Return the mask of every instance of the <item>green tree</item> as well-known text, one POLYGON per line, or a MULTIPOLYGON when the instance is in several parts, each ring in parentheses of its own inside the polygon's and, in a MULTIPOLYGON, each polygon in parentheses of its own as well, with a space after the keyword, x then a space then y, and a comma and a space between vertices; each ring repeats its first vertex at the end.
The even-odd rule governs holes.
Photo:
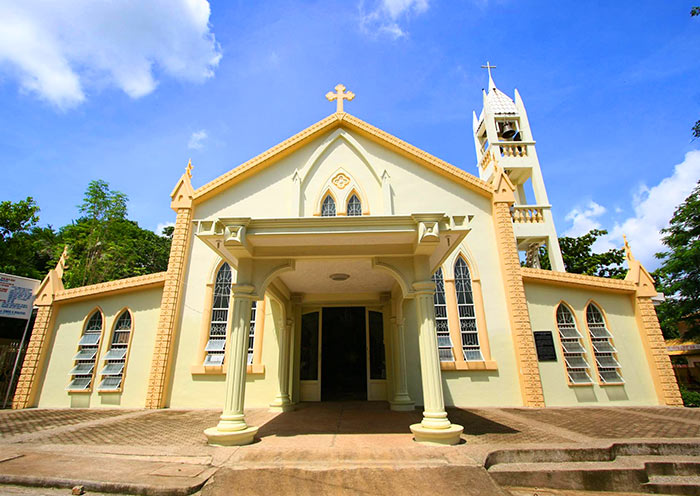
POLYGON ((16 202, 6 201, 0 202, 0 272, 39 279, 45 275, 49 263, 54 257, 53 251, 56 238, 56 234, 50 226, 43 228, 37 226, 39 219, 39 208, 32 197, 16 202))
MULTIPOLYGON (((609 233, 605 230, 593 229, 586 234, 578 237, 560 237, 559 241, 566 272, 621 279, 626 275, 626 269, 622 267, 625 258, 623 249, 611 249, 603 253, 594 253, 592 247, 598 238, 609 233)), ((540 249, 540 262, 543 269, 551 270, 546 246, 540 249)))
POLYGON ((71 224, 60 228, 58 236, 61 245, 69 245, 69 258, 64 278, 65 287, 75 287, 166 270, 168 261, 171 239, 166 236, 160 236, 147 229, 142 229, 137 223, 126 218, 128 197, 119 191, 112 191, 105 181, 93 181, 89 184, 79 209, 84 215, 71 224))
MULTIPOLYGON (((676 209, 668 227, 662 230, 664 244, 669 250, 656 254, 661 261, 661 267, 654 273, 658 289, 666 295, 667 301, 656 308, 666 338, 678 336, 677 325, 680 319, 691 316, 700 316, 700 180, 690 195, 676 209)), ((690 326, 689 337, 700 338, 700 318, 692 318, 687 320, 690 326)))

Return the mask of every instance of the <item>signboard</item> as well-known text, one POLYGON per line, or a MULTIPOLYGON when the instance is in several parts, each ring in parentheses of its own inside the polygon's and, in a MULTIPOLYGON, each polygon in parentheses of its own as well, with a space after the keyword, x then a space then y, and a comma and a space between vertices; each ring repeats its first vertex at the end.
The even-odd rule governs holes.
POLYGON ((553 339, 552 331, 535 331, 534 336, 538 360, 539 361, 557 361, 557 357, 553 339))
POLYGON ((31 316, 34 299, 40 281, 23 277, 0 273, 0 317, 23 319, 28 320, 31 316))

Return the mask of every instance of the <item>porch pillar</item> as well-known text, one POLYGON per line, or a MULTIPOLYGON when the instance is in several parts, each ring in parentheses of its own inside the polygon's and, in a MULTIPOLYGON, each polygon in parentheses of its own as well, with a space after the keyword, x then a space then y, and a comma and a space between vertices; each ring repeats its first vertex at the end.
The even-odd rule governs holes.
POLYGON ((404 319, 399 315, 391 317, 391 328, 393 355, 394 377, 394 396, 390 403, 391 410, 398 411, 413 411, 415 407, 413 400, 409 397, 407 387, 404 330, 404 319))
POLYGON ((277 412, 284 412, 293 410, 289 394, 290 338, 292 334, 293 323, 293 319, 288 318, 278 322, 279 329, 280 345, 279 347, 278 394, 270 405, 270 411, 277 412))
POLYGON ((213 445, 240 445, 251 444, 259 428, 246 425, 244 414, 244 406, 247 364, 247 343, 249 330, 252 301, 257 298, 252 294, 254 289, 251 285, 232 284, 232 296, 229 311, 230 318, 229 325, 230 332, 229 353, 227 367, 225 401, 223 412, 217 426, 204 431, 209 443, 213 445))
POLYGON ((421 423, 409 426, 416 441, 434 444, 455 444, 459 442, 463 427, 450 422, 445 411, 438 351, 434 307, 434 299, 435 283, 430 280, 414 282, 416 311, 418 317, 420 362, 424 404, 423 419, 421 423))

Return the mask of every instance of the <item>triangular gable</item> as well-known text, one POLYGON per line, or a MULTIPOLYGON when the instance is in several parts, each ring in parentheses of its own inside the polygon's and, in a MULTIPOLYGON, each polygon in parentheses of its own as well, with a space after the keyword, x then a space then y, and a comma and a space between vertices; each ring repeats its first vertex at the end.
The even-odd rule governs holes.
POLYGON ((484 196, 490 197, 493 193, 493 188, 486 182, 426 152, 347 113, 334 113, 293 136, 195 190, 194 195, 194 202, 199 203, 232 186, 239 181, 252 175, 281 159, 325 133, 339 127, 344 127, 361 135, 450 179, 463 185, 484 196))

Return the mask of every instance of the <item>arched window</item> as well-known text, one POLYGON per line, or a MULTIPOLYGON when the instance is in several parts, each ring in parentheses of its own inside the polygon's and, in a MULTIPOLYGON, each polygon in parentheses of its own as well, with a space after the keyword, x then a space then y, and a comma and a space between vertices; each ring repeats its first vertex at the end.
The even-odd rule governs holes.
POLYGON ((214 288, 211 320, 209 330, 209 339, 205 348, 206 354, 204 365, 222 365, 224 360, 228 315, 232 278, 231 268, 227 263, 223 263, 217 274, 214 288))
POLYGON ((336 216, 336 206, 335 201, 329 193, 324 199, 322 205, 321 212, 321 216, 336 216))
POLYGON ((601 310, 593 303, 589 303, 586 312, 586 319, 595 355, 599 378, 604 383, 623 383, 624 381, 619 373, 620 365, 615 356, 617 352, 612 342, 612 336, 607 327, 601 310))
POLYGON ((436 289, 434 295, 434 303, 436 327, 439 355, 440 361, 454 361, 453 348, 449 332, 447 309, 445 293, 445 287, 443 274, 441 267, 433 274, 432 279, 436 285, 436 289))
POLYGON ((247 364, 250 365, 253 363, 254 351, 254 343, 256 324, 257 304, 256 300, 252 302, 249 330, 248 341, 248 347, 247 364))
POLYGON ((90 389, 94 374, 94 370, 101 337, 103 329, 103 320, 102 313, 97 309, 88 320, 78 345, 78 353, 74 356, 75 364, 74 368, 70 371, 71 381, 66 390, 83 391, 90 389))
POLYGON ((128 310, 124 310, 118 318, 115 325, 109 350, 105 356, 105 365, 100 373, 102 380, 98 386, 98 390, 107 391, 114 391, 120 389, 123 380, 124 370, 133 323, 131 314, 128 310))
POLYGON ((581 341, 582 337, 577 328, 574 317, 569 309, 565 304, 561 303, 558 307, 556 312, 557 326, 559 331, 561 344, 567 372, 569 379, 572 384, 584 384, 593 382, 588 372, 589 365, 585 358, 585 348, 583 348, 581 341))
POLYGON ((347 216, 362 216, 362 205, 360 200, 357 195, 353 193, 348 201, 347 208, 347 216))
POLYGON ((463 355, 465 361, 482 361, 483 357, 480 349, 475 309, 472 288, 471 278, 468 267, 465 261, 462 257, 458 257, 455 263, 454 268, 455 283, 458 308, 463 355))

